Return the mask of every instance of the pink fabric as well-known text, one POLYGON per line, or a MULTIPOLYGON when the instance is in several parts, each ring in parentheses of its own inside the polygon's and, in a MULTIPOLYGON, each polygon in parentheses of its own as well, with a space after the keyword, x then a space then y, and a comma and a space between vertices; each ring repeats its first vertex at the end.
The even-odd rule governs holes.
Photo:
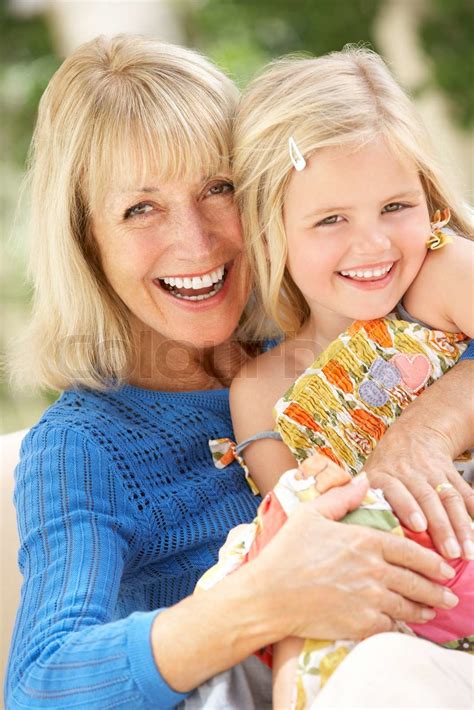
MULTIPOLYGON (((437 610, 436 618, 425 624, 409 624, 410 628, 422 637, 437 643, 445 643, 474 635, 474 562, 460 559, 448 560, 449 564, 456 570, 455 578, 443 582, 444 586, 450 588, 460 600, 455 608, 448 610, 437 610)), ((405 536, 429 549, 435 549, 430 536, 427 532, 419 533, 414 532, 402 526, 405 536)))

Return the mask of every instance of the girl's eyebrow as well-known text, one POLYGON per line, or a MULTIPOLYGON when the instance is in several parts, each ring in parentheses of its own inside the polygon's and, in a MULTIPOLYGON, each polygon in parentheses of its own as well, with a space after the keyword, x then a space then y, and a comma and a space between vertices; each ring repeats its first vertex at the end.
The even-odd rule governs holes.
MULTIPOLYGON (((381 204, 386 204, 400 199, 419 198, 423 195, 422 189, 415 189, 411 190, 407 190, 385 198, 381 202, 381 204)), ((308 219, 322 213, 335 213, 352 209, 352 206, 345 206, 339 205, 337 206, 322 206, 314 209, 303 217, 304 220, 308 219)))

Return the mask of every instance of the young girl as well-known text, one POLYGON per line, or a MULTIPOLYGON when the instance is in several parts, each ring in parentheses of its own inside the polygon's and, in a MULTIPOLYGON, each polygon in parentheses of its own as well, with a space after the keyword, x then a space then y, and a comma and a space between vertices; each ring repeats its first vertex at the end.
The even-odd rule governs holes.
MULTIPOLYGON (((377 55, 362 49, 349 49, 316 59, 286 59, 276 62, 251 84, 243 98, 236 127, 235 173, 249 255, 258 289, 254 334, 259 336, 262 313, 270 317, 286 337, 280 345, 250 362, 232 384, 231 401, 234 429, 240 448, 222 440, 212 443, 217 466, 245 449, 245 464, 260 491, 266 495, 288 468, 273 492, 264 498, 257 521, 233 542, 218 566, 205 576, 200 586, 209 586, 264 547, 300 499, 308 499, 358 473, 383 433, 411 400, 455 363, 474 332, 472 274, 474 251, 469 237, 469 215, 432 156, 426 134, 410 102, 377 55), (298 470, 295 464, 307 460, 298 470)), ((306 641, 290 640, 280 643, 272 655, 275 672, 274 707, 310 707, 313 696, 352 646, 350 642, 306 641)), ((450 647, 473 650, 474 623, 471 619, 474 576, 470 540, 465 540, 464 558, 452 562, 457 574, 452 586, 461 601, 453 612, 437 612, 435 620, 413 630, 450 647)), ((344 520, 408 535, 429 546, 429 535, 404 530, 379 491, 371 491, 363 506, 344 520)), ((440 498, 451 494, 451 484, 438 486, 440 498)), ((458 550, 445 549, 446 557, 458 557, 458 550)))

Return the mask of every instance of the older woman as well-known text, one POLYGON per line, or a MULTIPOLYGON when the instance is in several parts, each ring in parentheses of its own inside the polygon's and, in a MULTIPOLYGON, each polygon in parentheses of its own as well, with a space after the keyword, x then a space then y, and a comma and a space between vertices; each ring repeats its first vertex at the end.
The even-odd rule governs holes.
MULTIPOLYGON (((169 708, 179 703, 191 689, 242 660, 258 648, 290 635, 338 638, 343 630, 358 638, 393 628, 395 619, 422 622, 427 606, 452 607, 457 599, 429 579, 447 579, 453 571, 439 556, 406 540, 332 522, 361 501, 368 483, 359 481, 301 508, 259 558, 205 594, 190 596, 199 577, 213 562, 230 528, 253 517, 257 504, 236 464, 219 471, 213 467, 207 439, 231 434, 227 386, 234 371, 257 348, 239 340, 238 326, 248 295, 239 219, 233 200, 229 145, 238 91, 212 64, 194 52, 137 38, 118 37, 110 41, 99 39, 81 47, 55 74, 42 100, 33 143, 32 176, 35 298, 33 319, 23 346, 23 376, 64 392, 24 440, 15 493, 21 541, 19 559, 24 581, 9 666, 6 707, 169 708), (323 545, 301 545, 304 538, 325 540, 323 545)), ((430 471, 416 477, 421 500, 430 491, 424 510, 441 535, 458 545, 450 523, 450 509, 462 514, 463 530, 457 539, 466 540, 465 489, 455 481, 445 509, 430 488, 430 471)), ((449 420, 438 413, 439 435, 434 434, 430 457, 437 446, 444 465, 443 481, 452 476, 444 437, 451 435, 449 420)), ((461 414, 466 408, 457 376, 448 375, 432 396, 451 397, 461 414)), ((405 477, 401 466, 391 484, 408 517, 422 510, 396 476, 405 477)), ((426 425, 419 406, 410 420, 410 433, 426 425)), ((460 447, 468 433, 462 416, 455 432, 460 447)))

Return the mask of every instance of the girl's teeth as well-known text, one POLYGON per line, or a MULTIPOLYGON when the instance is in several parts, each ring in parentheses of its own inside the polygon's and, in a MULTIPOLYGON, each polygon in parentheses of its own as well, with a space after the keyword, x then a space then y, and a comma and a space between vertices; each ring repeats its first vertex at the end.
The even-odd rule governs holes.
POLYGON ((369 279, 378 278, 388 273, 394 264, 390 264, 392 265, 382 268, 378 268, 371 270, 356 270, 342 271, 340 272, 343 276, 347 276, 351 278, 360 278, 369 279))

